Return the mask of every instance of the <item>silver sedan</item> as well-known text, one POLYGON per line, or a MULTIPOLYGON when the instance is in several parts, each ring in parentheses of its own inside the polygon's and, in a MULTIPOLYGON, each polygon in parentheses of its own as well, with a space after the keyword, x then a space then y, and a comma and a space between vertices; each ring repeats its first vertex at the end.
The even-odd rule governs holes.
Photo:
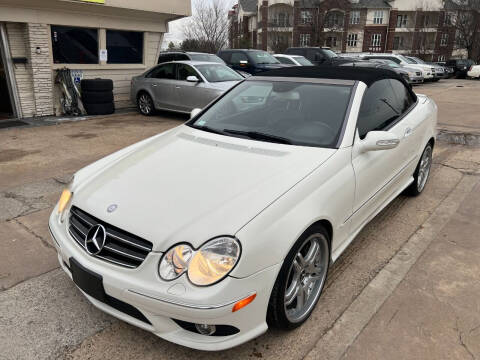
POLYGON ((131 88, 131 98, 143 115, 152 115, 156 109, 167 110, 185 113, 190 113, 193 108, 203 108, 213 100, 243 79, 243 77, 225 65, 216 63, 193 61, 178 61, 174 62, 163 63, 132 79, 131 88))

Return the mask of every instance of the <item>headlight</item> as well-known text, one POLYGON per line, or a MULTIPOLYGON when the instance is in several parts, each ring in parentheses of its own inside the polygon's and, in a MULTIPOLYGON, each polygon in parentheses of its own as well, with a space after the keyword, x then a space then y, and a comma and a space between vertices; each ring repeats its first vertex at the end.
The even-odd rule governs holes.
POLYGON ((72 193, 71 189, 73 182, 73 176, 72 178, 69 182, 66 187, 63 191, 59 200, 57 209, 57 213, 59 216, 59 221, 63 223, 65 215, 65 211, 68 207, 70 205, 73 193, 72 193))
POLYGON ((165 280, 171 280, 175 279, 181 275, 187 270, 193 251, 188 245, 182 244, 178 245, 167 252, 163 257, 160 263, 159 270, 160 276, 165 280))
POLYGON ((236 264, 240 255, 240 245, 236 239, 228 237, 219 237, 208 242, 199 249, 195 251, 187 245, 183 244, 178 245, 168 251, 163 257, 159 266, 159 272, 162 279, 167 280, 172 280, 177 278, 186 272, 190 281, 194 284, 200 286, 210 285, 215 283, 226 277, 236 264))

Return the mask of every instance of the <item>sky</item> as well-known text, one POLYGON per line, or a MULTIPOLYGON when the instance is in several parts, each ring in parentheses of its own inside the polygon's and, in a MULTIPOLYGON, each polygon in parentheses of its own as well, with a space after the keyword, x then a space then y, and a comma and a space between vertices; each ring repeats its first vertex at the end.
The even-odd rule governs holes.
MULTIPOLYGON (((176 45, 180 43, 184 40, 183 32, 183 28, 186 18, 184 18, 179 20, 173 21, 169 23, 169 32, 165 34, 162 45, 162 49, 166 49, 172 40, 176 45)), ((230 5, 228 8, 230 9, 233 5, 237 3, 237 0, 219 0, 224 1, 230 5)), ((211 3, 216 0, 192 0, 192 8, 194 12, 194 6, 195 1, 205 1, 211 3)))

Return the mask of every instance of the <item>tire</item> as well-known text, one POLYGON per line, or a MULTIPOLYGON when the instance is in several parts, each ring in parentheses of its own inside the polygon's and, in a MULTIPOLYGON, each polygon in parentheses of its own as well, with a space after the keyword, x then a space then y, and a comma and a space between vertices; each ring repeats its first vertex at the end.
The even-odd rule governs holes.
POLYGON ((145 92, 141 92, 137 97, 137 107, 140 113, 145 116, 150 116, 154 114, 155 112, 154 104, 152 99, 150 95, 149 94, 145 92))
POLYGON ((86 91, 88 92, 90 91, 95 92, 108 91, 112 91, 113 89, 113 81, 110 79, 102 79, 98 78, 96 79, 87 79, 81 80, 81 87, 82 93, 86 91))
POLYGON ((115 109, 114 103, 110 101, 110 103, 97 104, 93 104, 85 103, 84 104, 85 109, 88 115, 106 115, 114 113, 115 109))
POLYGON ((286 330, 293 329, 299 326, 308 319, 316 305, 323 289, 328 272, 330 260, 329 237, 328 233, 322 225, 313 225, 297 240, 285 259, 273 287, 269 302, 267 313, 267 323, 273 327, 286 330), (316 256, 309 256, 316 251, 316 256), (310 277, 315 275, 316 281, 310 277), (303 306, 299 305, 303 298, 303 306), (313 247, 316 242, 317 250, 313 247))
POLYGON ((428 180, 431 169, 433 148, 432 144, 428 143, 424 150, 417 166, 413 175, 414 180, 410 186, 406 190, 406 194, 412 196, 416 196, 420 195, 423 191, 425 187, 428 180))
POLYGON ((85 91, 83 92, 82 93, 82 99, 83 103, 93 104, 97 104, 112 103, 114 99, 112 91, 85 91))

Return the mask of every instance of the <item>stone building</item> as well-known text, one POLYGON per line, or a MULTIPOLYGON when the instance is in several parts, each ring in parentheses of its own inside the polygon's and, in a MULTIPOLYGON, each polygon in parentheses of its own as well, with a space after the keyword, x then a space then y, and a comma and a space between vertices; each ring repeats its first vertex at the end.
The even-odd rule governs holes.
MULTIPOLYGON (((337 52, 389 52, 415 55, 430 61, 444 61, 454 55, 455 29, 452 25, 452 19, 459 10, 454 6, 444 7, 443 0, 240 0, 230 13, 230 46, 235 47, 248 47, 262 49, 278 53, 291 46, 327 46, 337 52)), ((451 0, 446 2, 455 4, 457 0, 451 0)))
POLYGON ((11 116, 19 118, 59 114, 59 103, 54 81, 57 69, 67 67, 74 70, 77 78, 106 78, 114 80, 114 101, 117 108, 132 106, 129 96, 131 77, 143 72, 157 62, 158 54, 164 33, 168 31, 168 22, 191 14, 191 0, 141 0, 135 1, 117 0, 0 0, 0 119, 11 116))

